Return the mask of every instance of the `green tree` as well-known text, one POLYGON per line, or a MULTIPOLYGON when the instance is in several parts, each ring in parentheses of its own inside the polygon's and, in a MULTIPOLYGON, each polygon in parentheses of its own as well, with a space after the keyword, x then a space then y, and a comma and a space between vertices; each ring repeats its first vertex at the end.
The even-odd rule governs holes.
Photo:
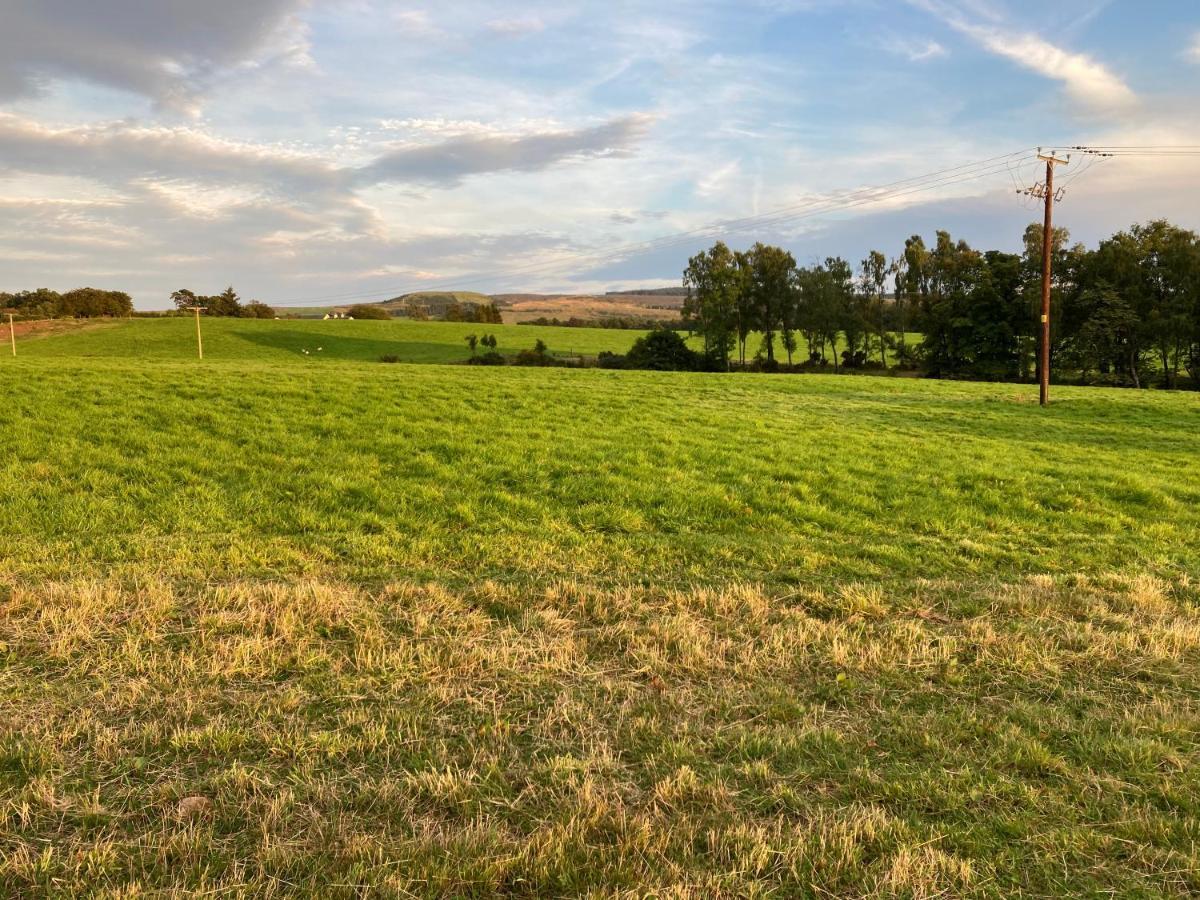
POLYGON ((182 311, 200 305, 204 305, 193 291, 185 289, 181 289, 171 293, 171 299, 177 309, 182 311))
POLYGON ((208 313, 213 316, 230 317, 238 316, 240 309, 240 299, 233 287, 229 286, 219 295, 203 298, 201 305, 205 306, 208 313))
POLYGON ((273 319, 276 315, 275 311, 272 307, 257 300, 253 300, 248 303, 241 306, 239 310, 239 316, 244 318, 267 319, 273 319))
POLYGON ((391 314, 387 308, 379 304, 373 303, 366 303, 362 304, 355 304, 347 309, 346 315, 356 320, 365 320, 386 321, 392 318, 391 314))
POLYGON ((709 250, 693 256, 683 274, 683 282, 688 291, 683 308, 684 321, 704 339, 705 353, 724 369, 729 369, 730 355, 739 338, 739 303, 743 280, 736 256, 723 242, 718 242, 709 250))
POLYGON ((129 315, 133 309, 132 300, 126 292, 110 291, 86 287, 66 292, 60 296, 57 315, 78 318, 111 317, 129 315))
POLYGON ((748 253, 748 277, 747 286, 755 319, 763 337, 763 345, 768 363, 775 363, 774 341, 785 321, 785 316, 793 318, 788 310, 789 304, 793 303, 796 265, 794 258, 789 252, 777 247, 756 243, 748 253))
POLYGON ((701 368, 701 356, 688 347, 683 337, 677 332, 667 329, 655 329, 648 334, 637 339, 625 358, 625 366, 629 368, 668 371, 692 371, 701 368))
POLYGON ((876 331, 882 366, 887 367, 887 330, 885 300, 885 291, 889 270, 887 258, 882 252, 872 250, 862 262, 860 278, 861 289, 865 299, 865 316, 876 331))

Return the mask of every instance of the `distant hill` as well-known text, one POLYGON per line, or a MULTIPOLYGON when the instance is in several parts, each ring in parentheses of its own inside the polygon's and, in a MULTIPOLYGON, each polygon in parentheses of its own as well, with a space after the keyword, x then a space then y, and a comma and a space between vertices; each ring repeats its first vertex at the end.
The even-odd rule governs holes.
POLYGON ((681 286, 673 287, 636 289, 619 291, 610 291, 606 292, 606 296, 681 296, 686 297, 688 293, 687 288, 681 286))
MULTIPOLYGON (((667 287, 608 292, 604 294, 574 294, 500 293, 491 295, 470 291, 420 291, 405 294, 371 304, 380 306, 397 316, 404 316, 412 303, 423 308, 430 318, 441 318, 451 304, 485 305, 493 302, 502 311, 505 322, 519 322, 545 318, 571 319, 576 318, 589 320, 619 317, 640 319, 649 318, 673 321, 677 319, 687 292, 683 287, 667 287)), ((336 307, 279 309, 281 315, 319 318, 324 312, 345 312, 353 303, 336 307)))
POLYGON ((403 309, 410 303, 416 303, 431 307, 445 306, 454 303, 488 304, 492 301, 491 297, 482 293, 467 291, 424 291, 408 293, 385 301, 378 304, 391 309, 403 309))

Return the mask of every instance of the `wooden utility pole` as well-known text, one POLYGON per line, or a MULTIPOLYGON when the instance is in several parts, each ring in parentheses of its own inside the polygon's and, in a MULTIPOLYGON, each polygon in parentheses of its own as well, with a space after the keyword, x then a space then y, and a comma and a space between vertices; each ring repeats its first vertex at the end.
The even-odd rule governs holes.
POLYGON ((1068 165, 1071 157, 1059 158, 1052 150, 1048 155, 1039 149, 1038 159, 1046 163, 1046 181, 1025 191, 1026 195, 1045 199, 1045 209, 1043 240, 1042 293, 1039 361, 1040 405, 1046 406, 1049 400, 1050 354, 1051 330, 1050 326, 1053 237, 1053 205, 1062 199, 1062 189, 1056 192, 1054 186, 1054 173, 1055 165, 1068 165))
POLYGON ((14 358, 17 354, 15 335, 14 317, 12 313, 8 313, 8 320, 10 335, 11 351, 14 358))
POLYGON ((203 351, 200 318, 200 312, 205 307, 197 306, 186 308, 194 311, 195 319, 198 354, 198 359, 203 360, 203 351))

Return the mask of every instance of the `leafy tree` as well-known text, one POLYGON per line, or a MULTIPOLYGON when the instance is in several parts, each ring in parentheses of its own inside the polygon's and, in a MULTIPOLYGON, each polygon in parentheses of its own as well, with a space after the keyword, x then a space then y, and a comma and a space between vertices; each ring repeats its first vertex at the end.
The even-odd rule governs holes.
POLYGON ((882 366, 887 367, 887 328, 884 297, 889 268, 887 257, 882 252, 872 250, 861 263, 860 286, 865 299, 864 318, 870 322, 876 332, 882 366))
POLYGON ((664 329, 657 329, 637 339, 625 358, 625 366, 629 368, 668 371, 694 371, 702 368, 702 360, 700 355, 687 346, 685 339, 676 331, 664 329))
POLYGON ((739 330, 739 304, 743 279, 736 255, 721 241, 709 250, 691 257, 683 276, 683 282, 688 291, 683 308, 684 319, 704 340, 706 355, 713 359, 724 369, 729 369, 731 351, 742 336, 739 330))
POLYGON ((758 326, 757 312, 750 288, 752 261, 749 253, 740 251, 734 253, 739 285, 734 293, 736 331, 740 365, 744 366, 746 361, 746 348, 748 337, 758 326))
POLYGON ((273 319, 276 315, 275 310, 270 306, 259 301, 255 300, 241 306, 239 310, 239 316, 244 318, 267 319, 273 319))
POLYGON ((357 320, 373 320, 380 321, 389 320, 393 317, 386 307, 378 304, 355 304, 347 309, 346 315, 357 320))
POLYGON ((66 292, 60 296, 58 314, 65 317, 86 318, 129 315, 133 309, 132 300, 128 294, 120 291, 109 291, 88 287, 66 292))
POLYGON ((794 316, 789 308, 794 302, 794 291, 796 264, 793 255, 777 247, 756 243, 748 254, 748 276, 747 286, 755 320, 763 336, 763 346, 768 364, 775 363, 774 343, 776 335, 784 326, 785 321, 794 321, 794 316))
POLYGON ((893 279, 893 285, 895 316, 895 323, 898 331, 897 350, 899 360, 901 364, 907 364, 910 359, 907 343, 907 331, 909 326, 908 315, 909 304, 908 295, 908 274, 906 257, 902 255, 893 259, 890 264, 889 271, 893 279))
POLYGON ((463 340, 468 344, 471 355, 475 357, 479 340, 478 336, 472 333, 468 335, 463 340))
POLYGON ((1139 320, 1132 306, 1108 285, 1101 285, 1088 291, 1082 300, 1092 311, 1072 343, 1071 358, 1086 380, 1094 370, 1104 376, 1114 375, 1120 380, 1126 379, 1135 387, 1140 386, 1141 351, 1138 343, 1139 320))
POLYGON ((195 306, 200 305, 197 296, 191 290, 181 289, 171 293, 171 299, 177 309, 182 311, 195 306))
POLYGON ((224 317, 233 317, 238 315, 240 310, 240 299, 233 287, 229 286, 221 294, 205 298, 203 303, 209 315, 224 317))

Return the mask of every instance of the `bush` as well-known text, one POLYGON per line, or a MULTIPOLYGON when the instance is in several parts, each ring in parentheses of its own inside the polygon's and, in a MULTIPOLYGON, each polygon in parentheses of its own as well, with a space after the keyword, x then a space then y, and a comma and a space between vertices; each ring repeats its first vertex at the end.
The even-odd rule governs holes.
POLYGON ((346 311, 346 315, 357 320, 361 319, 372 320, 390 320, 392 317, 389 311, 385 308, 381 306, 373 304, 358 304, 351 307, 346 311))
POLYGON ((688 347, 685 340, 678 332, 666 329, 658 329, 638 339, 624 359, 628 368, 667 371, 697 371, 703 368, 702 356, 688 347))
POLYGON ((273 308, 259 301, 252 301, 240 307, 238 315, 245 318, 270 319, 275 318, 275 312, 273 308))
POLYGON ((557 364, 550 354, 544 341, 538 338, 533 349, 520 351, 514 360, 514 364, 520 366, 552 366, 557 364))
POLYGON ((502 366, 506 364, 504 356, 494 350, 489 352, 469 358, 467 361, 469 365, 490 366, 502 366))
POLYGON ((380 362, 385 363, 391 364, 396 363, 400 363, 401 361, 399 357, 395 355, 391 354, 387 354, 380 357, 380 362))
POLYGON ((610 351, 601 351, 597 358, 597 363, 598 367, 606 369, 622 369, 627 368, 626 359, 624 355, 614 353, 610 351))

